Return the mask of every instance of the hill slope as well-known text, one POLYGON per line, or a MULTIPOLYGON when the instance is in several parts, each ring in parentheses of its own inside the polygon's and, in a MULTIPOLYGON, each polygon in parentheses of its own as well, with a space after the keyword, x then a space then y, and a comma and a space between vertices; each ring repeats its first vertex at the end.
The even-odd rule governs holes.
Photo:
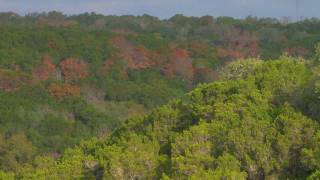
POLYGON ((26 165, 16 170, 15 174, 1 172, 0 176, 8 178, 15 176, 22 179, 44 179, 48 177, 55 179, 81 178, 88 179, 207 179, 235 178, 240 179, 290 179, 303 178, 318 179, 320 172, 320 128, 318 112, 319 96, 318 86, 319 82, 319 67, 315 64, 307 63, 300 59, 294 59, 283 57, 279 60, 265 62, 257 60, 236 61, 225 68, 220 80, 214 83, 201 85, 180 100, 175 100, 164 106, 157 108, 145 117, 130 119, 110 136, 104 140, 98 140, 94 139, 83 142, 78 146, 65 152, 63 156, 56 161, 50 156, 37 157, 33 164, 26 165))
MULTIPOLYGON (((265 60, 278 58, 282 53, 295 57, 314 58, 314 44, 320 40, 320 19, 307 19, 303 21, 289 24, 270 18, 256 18, 236 19, 228 17, 189 17, 178 15, 164 21, 148 15, 138 16, 108 16, 92 13, 69 16, 54 11, 46 13, 36 13, 23 16, 13 13, 0 13, 0 140, 5 143, 0 147, 6 156, 1 157, 4 162, 14 162, 6 165, 5 170, 14 170, 24 163, 31 163, 34 157, 40 155, 51 155, 57 158, 66 148, 75 146, 82 140, 94 137, 105 138, 126 119, 148 113, 155 107, 165 104, 173 98, 180 98, 200 83, 211 82, 218 79, 219 72, 226 65, 237 59, 258 58, 265 60), (9 144, 26 144, 20 149, 9 144), (23 151, 23 156, 15 159, 23 151)), ((310 115, 317 116, 316 106, 310 103, 310 115)))

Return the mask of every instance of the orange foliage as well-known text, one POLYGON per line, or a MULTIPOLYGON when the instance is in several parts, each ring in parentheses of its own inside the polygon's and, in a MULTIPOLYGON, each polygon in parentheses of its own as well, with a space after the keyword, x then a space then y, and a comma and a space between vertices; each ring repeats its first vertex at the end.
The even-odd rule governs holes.
POLYGON ((176 76, 178 76, 186 80, 192 80, 194 76, 194 70, 193 66, 192 61, 188 54, 189 54, 187 50, 175 48, 172 50, 172 54, 169 58, 162 71, 166 77, 170 78, 176 76))
POLYGON ((41 64, 33 69, 32 74, 33 78, 36 82, 40 81, 44 81, 50 79, 55 79, 56 77, 56 68, 52 61, 52 58, 48 55, 44 57, 43 60, 42 64, 41 64))
POLYGON ((175 47, 176 46, 172 45, 170 54, 166 56, 156 51, 151 51, 146 48, 142 45, 136 46, 129 42, 125 37, 121 36, 117 36, 111 39, 111 44, 120 51, 111 57, 105 64, 104 70, 108 70, 118 63, 115 62, 119 60, 124 60, 125 62, 122 68, 121 73, 125 78, 128 70, 136 70, 150 68, 155 67, 162 67, 162 71, 166 77, 171 78, 175 76, 178 76, 186 80, 192 80, 194 75, 194 71, 191 59, 187 50, 175 47))
POLYGON ((131 69, 143 69, 148 68, 156 64, 155 63, 151 58, 152 58, 151 52, 143 46, 139 46, 135 48, 134 49, 126 58, 128 63, 128 67, 131 69))
POLYGON ((155 63, 152 59, 152 54, 148 49, 141 45, 139 46, 135 46, 122 36, 117 36, 113 38, 112 37, 111 41, 114 47, 116 47, 119 51, 118 56, 126 61, 127 68, 130 69, 141 69, 148 68, 154 65, 155 63))
POLYGON ((103 71, 107 71, 109 70, 119 63, 115 62, 123 59, 125 63, 122 65, 121 74, 123 74, 123 77, 126 77, 127 75, 128 70, 136 70, 150 68, 157 64, 156 63, 155 57, 157 57, 157 54, 149 50, 142 45, 137 46, 128 41, 125 37, 121 36, 117 36, 112 38, 110 42, 114 47, 118 49, 118 52, 114 54, 111 58, 106 61, 105 66, 100 70, 103 71))
POLYGON ((86 78, 89 74, 88 70, 88 66, 85 62, 77 60, 73 58, 70 58, 66 59, 60 63, 61 72, 63 77, 66 82, 70 82, 76 80, 78 80, 86 78))
POLYGON ((60 84, 52 83, 48 88, 48 90, 49 94, 57 99, 62 99, 66 97, 75 96, 80 96, 80 88, 77 86, 69 84, 60 84))
POLYGON ((188 52, 187 50, 178 48, 174 50, 174 54, 176 57, 177 58, 188 58, 189 57, 188 52))

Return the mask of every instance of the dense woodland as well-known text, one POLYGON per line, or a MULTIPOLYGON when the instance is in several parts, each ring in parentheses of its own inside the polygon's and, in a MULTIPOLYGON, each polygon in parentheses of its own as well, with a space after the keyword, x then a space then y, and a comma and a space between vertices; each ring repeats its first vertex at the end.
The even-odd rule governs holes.
POLYGON ((270 18, 254 18, 236 19, 229 17, 186 17, 180 14, 164 21, 148 15, 138 16, 108 16, 92 13, 69 16, 56 12, 30 14, 23 16, 10 12, 0 14, 0 179, 164 179, 320 179, 320 43, 320 19, 309 19, 293 23, 270 18))

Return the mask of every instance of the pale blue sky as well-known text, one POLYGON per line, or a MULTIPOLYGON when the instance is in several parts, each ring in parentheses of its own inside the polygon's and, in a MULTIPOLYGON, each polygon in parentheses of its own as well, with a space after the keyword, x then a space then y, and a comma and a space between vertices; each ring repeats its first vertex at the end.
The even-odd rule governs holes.
MULTIPOLYGON (((13 11, 22 14, 33 12, 38 12, 55 10, 63 12, 67 14, 77 14, 85 12, 95 12, 107 15, 125 15, 130 14, 135 15, 148 14, 162 18, 167 18, 179 13, 189 16, 200 16, 204 15, 221 16, 231 16, 241 18, 251 15, 261 17, 283 17, 287 16, 293 18, 297 18, 296 9, 296 0, 0 0, 0 11, 13 11)), ((320 0, 299 0, 299 16, 308 17, 320 17, 320 0)))

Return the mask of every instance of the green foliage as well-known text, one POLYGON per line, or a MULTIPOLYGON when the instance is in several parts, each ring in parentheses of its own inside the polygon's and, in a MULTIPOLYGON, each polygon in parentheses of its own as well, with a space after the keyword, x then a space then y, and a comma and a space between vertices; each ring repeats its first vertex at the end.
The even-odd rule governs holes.
MULTIPOLYGON (((312 83, 314 74, 307 68, 305 63, 294 59, 282 58, 284 59, 266 62, 254 61, 240 65, 241 61, 226 67, 224 79, 210 84, 203 84, 188 94, 181 100, 176 100, 154 110, 148 116, 130 119, 118 129, 108 138, 101 140, 94 139, 84 142, 80 146, 68 151, 54 164, 56 177, 102 178, 111 179, 245 179, 293 179, 300 178, 317 179, 320 165, 319 122, 302 114, 296 103, 296 99, 304 97, 295 91, 305 86, 306 82, 312 83)), ((33 166, 32 171, 40 171, 41 167, 33 166)), ((21 171, 18 176, 28 175, 27 171, 21 171)))
POLYGON ((195 174, 202 174, 205 170, 213 167, 214 161, 214 157, 211 156, 213 150, 213 144, 210 140, 211 136, 208 136, 210 130, 207 124, 200 124, 202 125, 192 127, 189 131, 186 131, 182 134, 175 138, 173 143, 171 152, 173 167, 176 173, 176 177, 187 177, 192 176, 195 174))
POLYGON ((32 145, 26 138, 23 134, 15 134, 8 138, 1 136, 0 137, 0 151, 1 155, 0 160, 0 168, 7 171, 16 171, 19 167, 20 165, 31 162, 35 152, 34 148, 32 145))
POLYGON ((0 179, 3 180, 14 180, 15 178, 13 177, 15 177, 13 173, 8 173, 1 171, 0 172, 0 179))
POLYGON ((35 163, 31 166, 26 166, 20 169, 17 175, 19 179, 73 179, 94 179, 92 172, 95 168, 96 162, 91 156, 86 156, 81 149, 74 149, 72 150, 67 150, 64 155, 59 162, 55 162, 52 158, 48 157, 40 157, 36 158, 35 163))
POLYGON ((203 171, 199 171, 195 174, 190 177, 190 179, 195 179, 193 180, 200 179, 204 179, 209 180, 209 179, 213 180, 226 179, 242 179, 242 180, 246 179, 247 175, 245 172, 241 172, 240 167, 240 163, 236 158, 229 154, 225 154, 221 156, 216 160, 216 168, 215 170, 203 171))
POLYGON ((241 20, 228 17, 188 17, 179 14, 165 21, 151 16, 105 16, 93 13, 70 16, 57 12, 50 12, 23 16, 0 12, 0 179, 319 179, 320 163, 320 120, 319 45, 314 46, 320 39, 318 20, 310 20, 284 25, 273 19, 260 19, 251 17, 241 20), (51 84, 64 85, 60 91, 72 87, 78 96, 68 96, 58 91, 56 97, 50 90, 51 84), (61 78, 66 71, 83 77, 73 81, 61 78), (188 94, 183 95, 198 83, 217 80, 209 84, 201 84, 188 94), (73 59, 68 63, 60 63, 69 58, 73 59), (149 115, 134 117, 149 111, 149 115), (313 62, 302 58, 313 58, 313 62))
POLYGON ((320 44, 317 44, 315 47, 315 60, 318 62, 320 59, 320 44))
POLYGON ((118 79, 118 80, 107 79, 105 82, 103 82, 106 92, 105 100, 118 101, 132 101, 143 105, 148 108, 154 107, 157 105, 161 105, 165 103, 174 98, 181 97, 186 89, 186 84, 177 80, 170 80, 162 79, 160 74, 157 72, 152 72, 152 70, 147 71, 133 71, 129 73, 129 80, 118 79))
POLYGON ((133 134, 127 139, 122 141, 117 145, 110 146, 103 149, 102 152, 97 152, 101 163, 105 170, 104 175, 105 178, 109 179, 149 179, 156 176, 156 169, 158 165, 158 158, 159 147, 156 142, 151 142, 146 138, 133 134))

